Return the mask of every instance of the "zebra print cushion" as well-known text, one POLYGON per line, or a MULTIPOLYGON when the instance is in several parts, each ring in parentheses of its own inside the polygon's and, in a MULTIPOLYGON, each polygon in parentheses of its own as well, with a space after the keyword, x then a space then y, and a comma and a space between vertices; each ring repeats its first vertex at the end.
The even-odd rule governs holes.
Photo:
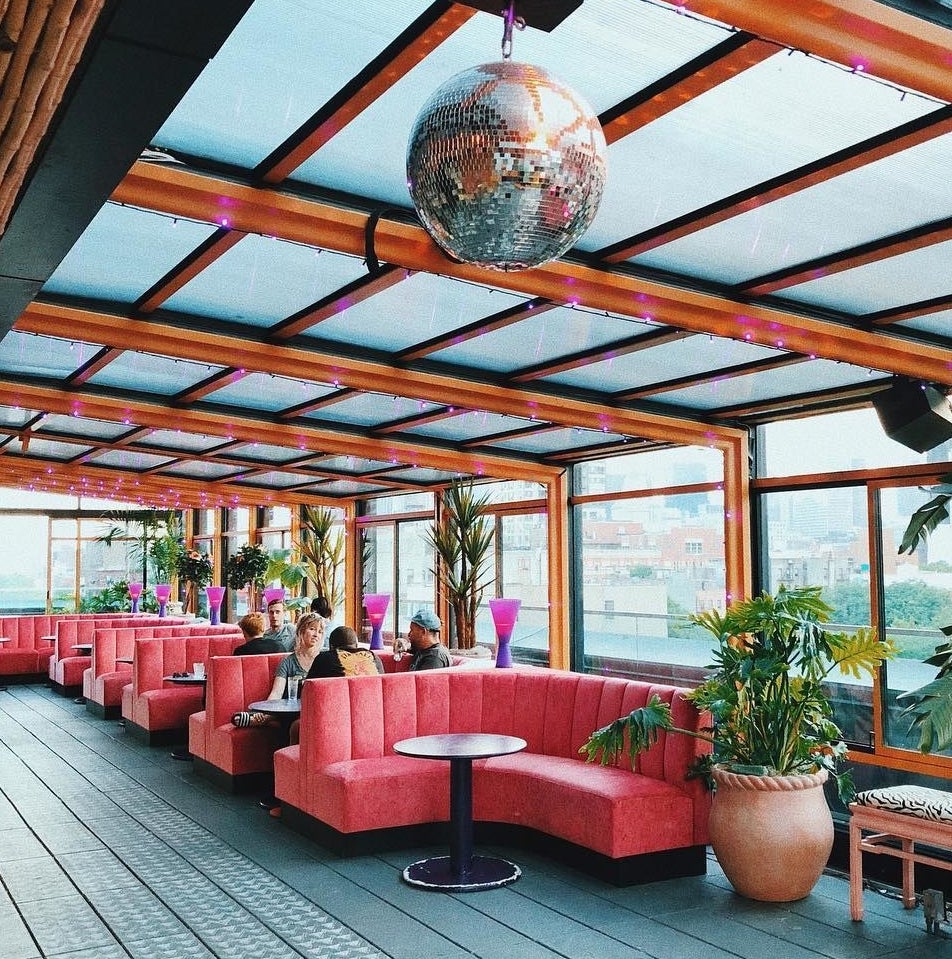
POLYGON ((908 785, 869 790, 859 793, 854 797, 854 802, 860 805, 878 808, 935 822, 952 823, 952 793, 924 787, 908 785))

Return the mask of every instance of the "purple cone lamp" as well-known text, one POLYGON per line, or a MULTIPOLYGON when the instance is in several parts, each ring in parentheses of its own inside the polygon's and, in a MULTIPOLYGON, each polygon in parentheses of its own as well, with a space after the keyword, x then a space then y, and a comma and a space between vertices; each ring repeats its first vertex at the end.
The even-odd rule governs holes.
POLYGON ((130 582, 128 585, 128 592, 132 602, 131 612, 135 614, 139 612, 139 602, 143 589, 143 584, 140 582, 130 582))
POLYGON ((154 589, 159 609, 158 614, 160 618, 166 616, 166 606, 170 597, 172 588, 170 584, 155 584, 154 589))
POLYGON ((511 668, 513 664, 510 647, 510 641, 522 600, 514 599, 497 598, 488 600, 496 631, 497 639, 496 668, 511 668))
POLYGON ((375 651, 383 648, 382 633, 382 626, 390 600, 390 594, 364 594, 363 601, 372 629, 370 648, 375 651))
POLYGON ((209 617, 211 626, 220 624, 220 612, 225 592, 225 586, 206 586, 205 589, 209 607, 209 617))

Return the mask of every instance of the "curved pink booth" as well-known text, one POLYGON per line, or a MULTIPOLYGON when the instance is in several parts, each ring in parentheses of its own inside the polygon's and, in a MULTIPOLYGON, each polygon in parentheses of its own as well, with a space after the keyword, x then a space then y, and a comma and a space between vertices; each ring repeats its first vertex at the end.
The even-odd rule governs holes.
POLYGON ((578 750, 592 731, 644 704, 655 694, 671 705, 675 725, 696 730, 705 724, 681 688, 545 669, 456 669, 310 681, 303 683, 300 745, 280 749, 274 754, 275 794, 283 803, 284 821, 342 854, 361 853, 396 843, 432 843, 449 814, 449 763, 397 756, 392 744, 407 737, 452 732, 483 732, 518 736, 529 743, 524 752, 473 763, 473 811, 478 836, 484 841, 527 842, 618 885, 705 873, 709 794, 702 782, 685 778, 692 761, 707 745, 684 735, 662 735, 632 771, 626 759, 616 767, 585 763, 578 750))

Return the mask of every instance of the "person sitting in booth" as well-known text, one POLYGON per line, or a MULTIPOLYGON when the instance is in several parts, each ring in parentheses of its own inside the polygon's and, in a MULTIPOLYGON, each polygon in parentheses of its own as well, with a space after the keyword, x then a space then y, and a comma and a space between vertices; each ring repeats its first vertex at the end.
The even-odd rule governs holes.
POLYGON ((246 642, 234 649, 234 655, 253 655, 280 652, 286 651, 282 643, 275 639, 265 637, 264 632, 266 621, 264 615, 258 612, 252 612, 239 619, 238 624, 245 638, 246 642))
POLYGON ((319 653, 307 674, 307 679, 382 674, 384 669, 379 657, 368 649, 359 647, 357 633, 352 628, 345 626, 338 626, 331 633, 329 639, 330 648, 319 653))
MULTIPOLYGON (((407 638, 411 652, 411 661, 408 669, 412 671, 451 667, 451 662, 448 650, 441 642, 439 635, 442 625, 438 616, 432 611, 420 609, 411 617, 407 638)), ((399 651, 395 643, 395 653, 399 651)))
POLYGON ((279 651, 291 652, 295 646, 296 631, 294 626, 290 623, 285 622, 285 608, 283 599, 277 598, 272 600, 267 604, 268 629, 263 633, 262 639, 277 641, 280 645, 279 651))

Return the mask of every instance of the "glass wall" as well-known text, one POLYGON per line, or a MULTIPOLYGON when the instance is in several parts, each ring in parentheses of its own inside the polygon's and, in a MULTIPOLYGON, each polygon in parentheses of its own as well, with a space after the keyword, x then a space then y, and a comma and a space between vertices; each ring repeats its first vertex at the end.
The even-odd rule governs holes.
MULTIPOLYGON (((773 591, 782 585, 820 585, 823 597, 833 608, 833 627, 848 631, 867 626, 897 644, 899 656, 885 664, 874 682, 839 676, 831 686, 834 716, 848 742, 857 749, 889 757, 912 768, 921 763, 917 734, 897 697, 934 679, 937 669, 924 662, 946 638, 941 629, 952 624, 952 531, 946 519, 910 554, 898 553, 910 516, 933 495, 925 487, 948 470, 949 443, 922 455, 886 438, 873 410, 860 410, 761 426, 758 432, 759 477, 753 484, 762 517, 761 568, 763 587, 773 591)), ((856 777, 859 785, 889 784, 872 765, 856 777)), ((941 754, 933 753, 928 762, 939 770, 942 766, 941 754)))

